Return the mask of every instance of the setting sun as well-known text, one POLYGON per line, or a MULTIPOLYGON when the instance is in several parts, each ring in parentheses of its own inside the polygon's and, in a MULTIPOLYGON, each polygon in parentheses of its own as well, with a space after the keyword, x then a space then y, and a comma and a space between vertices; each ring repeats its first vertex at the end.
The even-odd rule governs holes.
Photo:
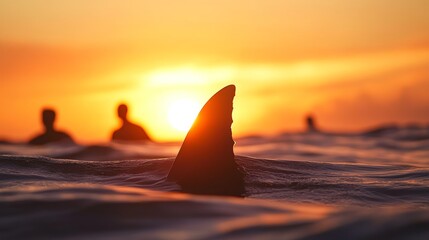
POLYGON ((429 0, 332 0, 162 1, 140 0, 0 0, 0 179, 0 239, 79 239, 100 238, 123 239, 222 239, 227 237, 237 239, 283 238, 316 239, 429 239, 429 0))
POLYGON ((229 84, 237 85, 237 96, 234 102, 234 133, 236 137, 251 135, 273 135, 288 131, 301 131, 305 129, 304 117, 311 112, 324 129, 338 132, 359 131, 389 122, 397 124, 427 124, 429 117, 428 73, 429 55, 429 1, 372 0, 352 1, 331 0, 328 4, 324 1, 275 0, 260 2, 224 1, 209 3, 194 0, 164 4, 158 1, 47 1, 32 1, 0 0, 0 83, 1 109, 7 109, 0 119, 0 140, 27 141, 34 133, 43 129, 40 123, 40 110, 48 105, 58 112, 57 127, 69 132, 80 143, 99 143, 110 139, 112 132, 121 123, 116 114, 116 106, 124 101, 130 106, 130 119, 142 126, 155 141, 164 142, 183 140, 198 111, 215 91, 229 84))
POLYGON ((168 120, 171 126, 180 131, 185 132, 189 130, 193 123, 199 111, 200 107, 197 102, 190 99, 180 99, 173 102, 168 106, 168 120))

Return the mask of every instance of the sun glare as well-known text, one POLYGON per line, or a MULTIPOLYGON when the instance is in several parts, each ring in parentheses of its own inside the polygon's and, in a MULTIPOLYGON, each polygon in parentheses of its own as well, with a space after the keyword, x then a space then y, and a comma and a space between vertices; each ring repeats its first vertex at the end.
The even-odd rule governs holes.
POLYGON ((188 131, 192 125, 200 109, 200 107, 197 102, 190 99, 179 99, 170 103, 168 107, 168 120, 172 127, 179 131, 184 132, 188 131))

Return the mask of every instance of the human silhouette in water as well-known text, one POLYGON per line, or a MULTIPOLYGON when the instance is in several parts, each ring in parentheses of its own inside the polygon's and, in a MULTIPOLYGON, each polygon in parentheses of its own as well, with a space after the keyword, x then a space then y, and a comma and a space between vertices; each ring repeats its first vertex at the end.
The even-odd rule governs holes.
POLYGON ((56 112, 52 109, 43 109, 42 114, 42 122, 44 126, 45 130, 45 132, 35 137, 29 141, 29 144, 36 145, 41 145, 49 143, 57 142, 70 143, 74 143, 73 139, 67 133, 60 131, 55 130, 54 125, 55 120, 56 116, 56 112))
POLYGON ((315 125, 315 121, 313 116, 312 115, 308 115, 306 118, 307 132, 318 132, 318 130, 316 126, 315 125))
POLYGON ((133 141, 152 141, 144 129, 140 126, 130 122, 127 118, 128 109, 127 105, 123 104, 119 104, 117 111, 118 116, 121 120, 122 121, 122 125, 120 128, 113 132, 112 136, 112 140, 133 141))

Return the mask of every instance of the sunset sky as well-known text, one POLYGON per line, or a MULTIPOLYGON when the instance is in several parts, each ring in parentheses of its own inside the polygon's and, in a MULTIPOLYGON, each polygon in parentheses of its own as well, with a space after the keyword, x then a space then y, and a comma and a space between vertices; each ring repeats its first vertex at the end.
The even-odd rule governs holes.
POLYGON ((107 141, 114 129, 120 126, 115 112, 118 104, 124 102, 129 105, 131 120, 140 124, 158 141, 182 140, 187 131, 176 128, 174 120, 178 108, 189 105, 189 115, 193 114, 219 89, 229 84, 234 84, 238 87, 234 105, 234 118, 233 131, 235 136, 258 134, 268 135, 288 131, 304 130, 303 116, 311 112, 321 128, 328 131, 357 131, 385 123, 412 123, 429 124, 429 0, 329 0, 274 0, 218 1, 188 0, 181 1, 93 0, 58 1, 54 0, 1 0, 0 5, 0 104, 2 111, 0 119, 0 138, 23 142, 41 131, 40 110, 44 107, 54 107, 58 114, 57 129, 66 130, 80 143, 107 141))

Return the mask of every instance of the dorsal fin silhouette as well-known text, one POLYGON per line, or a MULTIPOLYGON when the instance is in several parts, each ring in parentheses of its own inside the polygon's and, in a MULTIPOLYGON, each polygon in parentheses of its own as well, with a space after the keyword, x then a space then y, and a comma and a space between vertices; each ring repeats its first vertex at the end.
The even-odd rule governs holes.
POLYGON ((225 87, 211 97, 201 110, 186 137, 168 175, 168 179, 176 181, 182 188, 183 191, 193 193, 204 194, 227 195, 240 195, 244 192, 243 175, 238 169, 234 159, 233 147, 235 143, 232 138, 231 126, 232 122, 233 99, 235 95, 235 85, 230 85, 225 87))

